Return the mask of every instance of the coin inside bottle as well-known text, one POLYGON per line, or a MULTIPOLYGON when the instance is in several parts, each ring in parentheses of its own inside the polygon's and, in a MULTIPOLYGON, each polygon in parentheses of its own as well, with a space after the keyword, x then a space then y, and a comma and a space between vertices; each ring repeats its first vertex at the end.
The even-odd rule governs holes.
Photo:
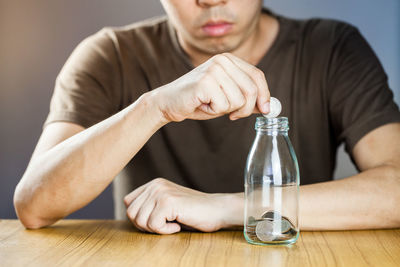
POLYGON ((297 235, 297 232, 294 226, 286 216, 281 216, 279 212, 273 211, 269 211, 262 214, 261 218, 257 219, 252 216, 249 216, 247 226, 245 230, 248 238, 249 238, 254 242, 277 243, 291 239, 297 235))

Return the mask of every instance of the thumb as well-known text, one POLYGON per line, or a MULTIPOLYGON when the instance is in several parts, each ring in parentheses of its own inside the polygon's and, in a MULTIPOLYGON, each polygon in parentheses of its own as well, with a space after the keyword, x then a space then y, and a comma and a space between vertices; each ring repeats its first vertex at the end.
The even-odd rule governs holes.
POLYGON ((159 228, 157 232, 160 234, 171 234, 176 233, 181 231, 181 227, 178 223, 174 222, 166 222, 164 225, 159 228))

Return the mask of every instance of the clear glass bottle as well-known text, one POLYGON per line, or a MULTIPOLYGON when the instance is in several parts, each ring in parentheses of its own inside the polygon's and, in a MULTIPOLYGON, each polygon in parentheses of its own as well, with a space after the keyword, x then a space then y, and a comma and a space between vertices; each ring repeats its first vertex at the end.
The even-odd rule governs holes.
POLYGON ((297 159, 289 138, 288 133, 289 128, 288 119, 284 117, 272 118, 258 117, 255 126, 257 133, 247 159, 245 174, 245 201, 244 224, 244 236, 249 243, 263 245, 290 244, 296 242, 299 236, 298 219, 299 185, 299 173, 297 159))

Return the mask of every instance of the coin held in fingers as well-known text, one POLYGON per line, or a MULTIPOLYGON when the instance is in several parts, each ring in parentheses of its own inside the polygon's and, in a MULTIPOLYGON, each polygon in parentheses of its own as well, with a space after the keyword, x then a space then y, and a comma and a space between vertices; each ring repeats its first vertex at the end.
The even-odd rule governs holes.
POLYGON ((282 106, 280 102, 277 98, 273 97, 270 97, 270 112, 267 114, 263 114, 264 117, 269 118, 276 118, 280 114, 282 110, 282 106))

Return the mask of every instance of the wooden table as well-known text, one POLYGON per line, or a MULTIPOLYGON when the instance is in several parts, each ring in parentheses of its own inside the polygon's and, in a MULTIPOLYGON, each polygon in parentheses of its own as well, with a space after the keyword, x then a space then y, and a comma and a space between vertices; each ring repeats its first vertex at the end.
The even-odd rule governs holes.
POLYGON ((297 243, 290 246, 258 246, 247 244, 241 231, 223 231, 212 233, 203 233, 185 232, 164 236, 139 232, 132 227, 129 222, 108 220, 63 220, 48 228, 37 230, 25 230, 17 220, 0 220, 0 266, 109 266, 206 266, 358 266, 400 266, 400 229, 394 230, 316 232, 302 232, 297 243))

